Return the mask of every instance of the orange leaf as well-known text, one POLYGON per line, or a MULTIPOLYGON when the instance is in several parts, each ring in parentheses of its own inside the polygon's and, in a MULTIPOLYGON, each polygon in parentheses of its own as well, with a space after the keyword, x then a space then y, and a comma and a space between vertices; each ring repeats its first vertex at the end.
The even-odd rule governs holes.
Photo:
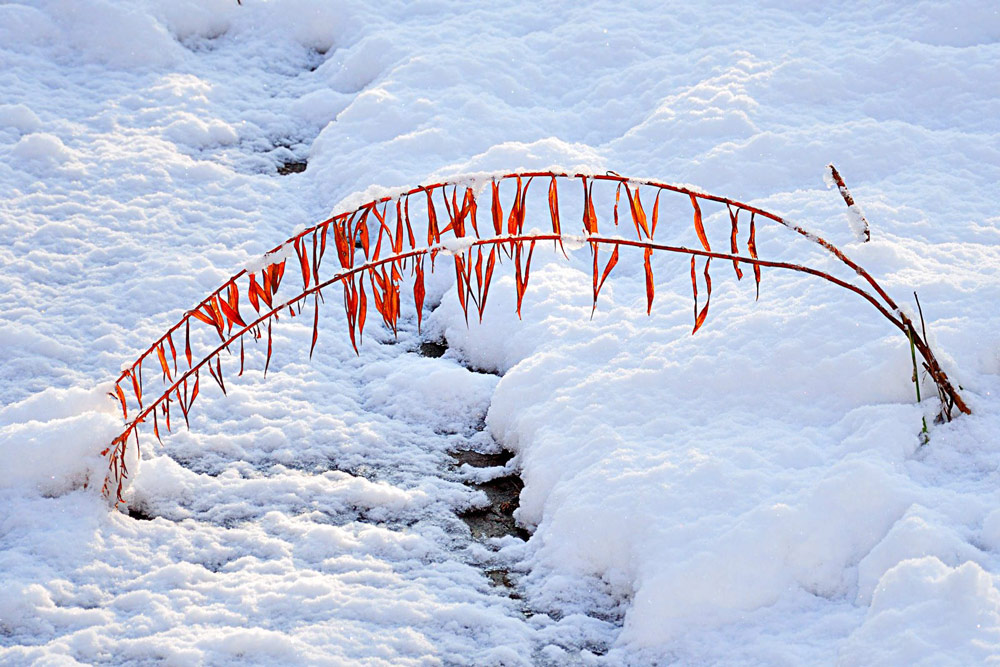
POLYGON ((712 252, 706 235, 702 219, 702 214, 696 197, 694 194, 690 194, 690 198, 694 209, 694 225, 696 233, 704 248, 708 252, 712 252))

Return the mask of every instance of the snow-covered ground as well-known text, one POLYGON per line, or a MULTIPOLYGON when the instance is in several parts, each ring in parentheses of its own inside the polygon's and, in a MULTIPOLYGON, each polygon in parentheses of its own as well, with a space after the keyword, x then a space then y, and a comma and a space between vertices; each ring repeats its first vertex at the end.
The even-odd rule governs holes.
MULTIPOLYGON (((33 0, 0 4, 0 661, 6 664, 428 664, 979 664, 1000 656, 1000 15, 995 2, 801 3, 506 3, 418 2, 33 0), (422 334, 409 310, 397 339, 371 321, 357 357, 335 302, 322 311, 318 352, 308 361, 310 322, 281 320, 267 380, 258 350, 226 396, 206 387, 187 429, 146 446, 126 499, 142 520, 111 510, 91 483, 105 472, 98 453, 120 429, 120 412, 106 394, 119 369, 238 268, 303 227, 385 191, 472 172, 546 168, 604 172, 690 184, 772 210, 830 238, 870 271, 909 312, 918 291, 933 347, 974 413, 931 428, 929 444, 920 448, 921 417, 937 413, 931 382, 916 405, 907 340, 859 297, 809 276, 765 270, 760 292, 718 267, 707 323, 693 336, 688 264, 670 255, 654 256, 657 299, 648 318, 641 255, 623 252, 592 317, 589 250, 563 257, 538 250, 520 321, 509 266, 495 282, 484 321, 467 326, 445 270, 430 285, 422 334), (531 539, 474 540, 457 513, 485 500, 464 482, 501 473, 452 466, 451 450, 504 447, 525 483, 516 517, 531 539), (872 226, 870 244, 856 241, 843 200, 822 182, 825 164, 838 166, 872 226), (450 347, 442 359, 418 355, 419 341, 439 337, 450 347), (278 176, 278 165, 308 159, 305 172, 278 176), (488 570, 507 571, 514 588, 491 585, 488 570)), ((758 227, 759 254, 831 269, 831 257, 778 226, 758 227)), ((693 244, 689 214, 661 222, 663 238, 693 244)), ((708 236, 725 241, 729 219, 706 209, 708 236)), ((547 225, 547 209, 538 206, 525 226, 547 225)))

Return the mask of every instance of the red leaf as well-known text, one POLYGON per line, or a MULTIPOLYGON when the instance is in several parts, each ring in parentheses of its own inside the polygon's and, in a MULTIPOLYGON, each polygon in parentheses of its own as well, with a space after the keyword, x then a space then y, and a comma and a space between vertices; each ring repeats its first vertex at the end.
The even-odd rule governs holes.
POLYGON ((517 248, 516 272, 517 294, 517 312, 519 319, 521 316, 521 306, 523 298, 528 282, 530 270, 530 264, 535 245, 535 241, 531 241, 527 257, 524 265, 523 276, 521 270, 520 259, 523 243, 518 243, 517 248))
POLYGON ((317 341, 318 335, 319 300, 318 295, 314 295, 314 317, 312 338, 310 350, 310 360, 317 341))
POLYGON ((308 289, 311 275, 309 263, 304 245, 300 237, 296 237, 293 244, 294 249, 299 260, 300 267, 303 280, 304 289, 308 289))
POLYGON ((260 309, 257 292, 260 288, 256 281, 255 274, 251 273, 249 276, 248 298, 255 311, 259 313, 260 309))
POLYGON ((690 194, 690 198, 694 209, 694 225, 696 233, 704 248, 708 252, 712 252, 706 235, 702 219, 702 214, 696 197, 694 194, 690 194))
POLYGON ((245 327, 247 326, 237 310, 236 310, 228 303, 220 299, 219 304, 223 312, 229 323, 230 329, 234 323, 241 327, 245 327))
POLYGON ((594 295, 595 309, 596 307, 596 301, 600 291, 602 288, 604 283, 612 270, 618 262, 619 256, 619 247, 616 243, 613 250, 610 258, 603 272, 600 280, 596 287, 594 295))
POLYGON ((128 417, 126 405, 126 400, 122 389, 119 384, 115 383, 115 392, 118 399, 121 405, 123 412, 123 420, 126 421, 128 417))
MULTIPOLYGON (((554 234, 561 236, 561 226, 559 213, 558 196, 558 190, 555 176, 552 176, 548 193, 548 199, 550 215, 552 226, 552 230, 554 234)), ((559 244, 562 248, 562 242, 560 238, 559 244)), ((565 251, 563 248, 563 253, 565 256, 565 251)))
POLYGON ((470 188, 467 188, 464 196, 463 209, 467 208, 470 222, 473 228, 475 236, 479 238, 477 219, 477 204, 474 191, 470 188))
MULTIPOLYGON (((748 244, 748 250, 751 258, 758 259, 755 241, 755 213, 752 212, 751 217, 748 244)), ((754 263, 753 267, 756 286, 756 298, 759 299, 760 270, 760 266, 754 263)))
MULTIPOLYGON (((394 238, 390 234, 390 239, 392 242, 392 248, 394 253, 398 253, 402 252, 403 236, 403 223, 400 200, 397 200, 396 204, 397 216, 396 233, 394 238)), ((374 259, 378 259, 378 248, 376 252, 374 259)))
POLYGON ((653 275, 651 265, 652 248, 647 247, 644 251, 644 259, 645 281, 647 301, 647 315, 651 314, 651 308, 654 297, 654 286, 653 275))
MULTIPOLYGON (((700 328, 706 319, 709 307, 711 295, 711 279, 709 273, 711 258, 706 258, 704 274, 706 285, 706 302, 701 311, 697 313, 694 327, 692 331, 692 336, 700 328)), ((694 257, 692 257, 692 278, 694 281, 694 257)))
POLYGON ((414 263, 415 275, 413 291, 415 303, 415 307, 418 321, 418 330, 419 332, 422 320, 422 312, 425 295, 424 273, 422 264, 422 260, 418 259, 414 263))
POLYGON ((440 242, 440 232, 438 228, 438 222, 432 196, 432 190, 426 189, 428 223, 428 229, 427 244, 428 246, 436 244, 440 242))
POLYGON ((584 195, 584 210, 583 219, 584 231, 588 234, 597 234, 598 230, 597 219, 593 203, 592 194, 592 183, 589 189, 587 188, 586 177, 583 177, 584 195))
MULTIPOLYGON (((205 314, 199 309, 194 309, 196 310, 189 311, 189 314, 199 320, 211 326, 216 327, 216 323, 213 318, 205 314)), ((211 313, 210 309, 206 307, 207 312, 211 313)))
POLYGON ((502 207, 499 196, 499 188, 498 184, 495 180, 491 182, 492 188, 492 202, 491 206, 492 220, 496 236, 500 236, 502 233, 502 220, 503 214, 502 207))
POLYGON ((171 375, 165 356, 164 349, 161 342, 156 348, 157 355, 162 369, 164 378, 168 380, 171 379, 171 375))
POLYGON ((654 204, 651 221, 650 238, 652 239, 655 234, 657 224, 658 220, 658 207, 660 196, 662 189, 658 189, 656 198, 654 204))
POLYGON ((188 408, 192 406, 199 393, 200 375, 199 371, 195 370, 195 380, 193 388, 191 397, 188 402, 188 408))
POLYGON ((192 365, 192 353, 190 343, 190 319, 186 319, 185 322, 186 326, 185 337, 185 353, 189 369, 192 365))
MULTIPOLYGON (((727 204, 727 208, 731 219, 731 254, 735 255, 739 254, 737 239, 738 231, 738 221, 739 209, 734 213, 733 209, 727 204)), ((739 266, 739 261, 734 259, 733 262, 734 269, 738 280, 742 279, 742 272, 739 266)))
POLYGON ((271 328, 272 324, 270 320, 268 322, 268 339, 266 360, 264 372, 265 378, 267 373, 272 353, 272 333, 271 328))
POLYGON ((363 280, 358 280, 358 313, 357 320, 359 340, 363 334, 363 330, 366 322, 367 306, 367 299, 365 290, 363 280))
POLYGON ((513 204, 508 216, 507 229, 509 235, 519 235, 523 224, 524 215, 523 212, 523 205, 524 201, 521 177, 518 175, 516 178, 516 191, 513 204))
POLYGON ((645 212, 642 206, 638 185, 633 194, 626 185, 627 193, 629 197, 632 216, 636 229, 638 238, 642 240, 642 234, 640 234, 640 228, 648 239, 650 235, 645 212))
POLYGON ((283 260, 279 263, 271 266, 272 272, 271 281, 272 295, 277 292, 279 286, 285 270, 285 260, 283 260))
POLYGON ((409 242, 411 248, 416 248, 414 233, 411 226, 408 208, 409 196, 407 196, 405 201, 404 210, 404 215, 406 227, 409 242))
POLYGON ((240 339, 240 369, 238 377, 241 377, 244 371, 244 363, 245 359, 244 348, 244 341, 242 336, 240 339))
POLYGON ((482 289, 479 306, 479 317, 481 322, 494 269, 497 255, 495 246, 491 246, 489 258, 487 262, 484 278, 482 282, 482 289))
MULTIPOLYGON (((613 211, 613 219, 616 229, 619 225, 619 213, 618 213, 620 201, 620 194, 623 183, 619 182, 616 188, 615 203, 613 211)), ((630 200, 630 194, 629 197, 630 200)))
POLYGON ((694 308, 695 330, 697 329, 698 305, 698 294, 696 272, 695 268, 696 257, 692 254, 690 261, 690 271, 693 295, 694 303, 694 308))
MULTIPOLYGON (((357 237, 360 242, 362 250, 367 260, 369 256, 370 243, 368 226, 366 220, 362 220, 362 223, 358 225, 358 230, 357 237)), ((373 205, 371 209, 375 216, 379 220, 380 226, 380 234, 385 225, 385 207, 380 215, 377 205, 373 205)))
POLYGON ((460 305, 465 315, 466 322, 468 322, 468 308, 467 295, 468 293, 464 259, 461 254, 456 254, 454 258, 456 277, 456 290, 460 305))
POLYGON ((168 332, 166 339, 168 343, 171 352, 174 370, 176 374, 177 368, 176 355, 176 350, 173 342, 171 333, 168 332))

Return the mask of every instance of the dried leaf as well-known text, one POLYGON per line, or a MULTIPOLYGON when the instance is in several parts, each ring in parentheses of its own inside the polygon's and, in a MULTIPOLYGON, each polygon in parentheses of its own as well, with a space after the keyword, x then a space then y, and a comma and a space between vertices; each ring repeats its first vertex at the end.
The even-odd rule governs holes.
POLYGON ((123 420, 126 421, 128 420, 128 416, 125 397, 124 393, 122 389, 117 382, 115 385, 115 393, 121 405, 123 412, 123 420))
POLYGON ((260 313, 260 308, 258 296, 259 285, 257 283, 256 278, 254 273, 250 273, 249 277, 248 298, 252 306, 257 313, 260 313))
POLYGON ((438 228, 438 224, 436 212, 434 205, 432 196, 433 190, 427 188, 426 192, 428 221, 428 228, 427 245, 430 246, 440 243, 440 232, 438 228))
POLYGON ((598 233, 598 225, 592 197, 592 189, 593 185, 587 186, 586 177, 583 177, 584 197, 584 204, 583 223, 585 233, 589 235, 598 233))
POLYGON ((415 275, 413 291, 414 294, 415 306, 418 322, 418 331, 420 330, 422 319, 422 313, 425 294, 424 274, 422 261, 418 259, 414 265, 415 275))
POLYGON ((482 287, 479 308, 479 318, 481 323, 487 299, 490 285, 495 266, 497 256, 496 247, 494 246, 490 248, 490 253, 482 283, 482 287))
POLYGON ((319 300, 318 296, 314 295, 314 317, 312 338, 309 357, 311 359, 318 337, 319 300))
POLYGON ((658 207, 660 196, 662 189, 658 189, 654 204, 651 221, 650 236, 651 240, 655 235, 658 219, 658 207))
MULTIPOLYGON (((692 336, 700 328, 706 319, 709 307, 711 295, 711 279, 709 273, 711 258, 706 258, 704 273, 706 285, 706 302, 701 311, 697 313, 694 327, 692 331, 692 336)), ((692 255, 692 280, 695 281, 694 268, 694 258, 692 255)), ((697 311, 697 300, 696 283, 695 285, 696 309, 697 311)))
MULTIPOLYGON (((737 240, 738 232, 738 221, 739 209, 734 213, 733 209, 727 203, 727 207, 731 222, 731 254, 738 255, 739 251, 737 240)), ((734 270, 738 280, 742 279, 742 272, 739 266, 739 261, 734 259, 733 262, 734 270)))
POLYGON ((647 315, 651 314, 651 308, 654 297, 654 286, 653 275, 651 265, 652 248, 647 247, 644 251, 644 260, 645 282, 647 301, 647 315))
POLYGON ((168 332, 166 339, 170 349, 173 363, 174 372, 177 373, 177 365, 176 356, 177 358, 176 350, 174 344, 172 340, 172 334, 168 332))
POLYGON ((266 377, 267 372, 271 358, 272 352, 272 333, 271 328, 272 324, 270 320, 268 322, 268 331, 267 338, 268 336, 267 347, 266 360, 264 372, 264 376, 266 377))
POLYGON ((185 323, 185 354, 187 362, 189 369, 192 365, 192 352, 190 342, 190 320, 186 318, 185 323))
POLYGON ((703 223, 701 210, 696 197, 694 194, 690 194, 690 198, 694 211, 694 225, 696 233, 704 248, 708 252, 712 252, 706 235, 703 223))
POLYGON ((498 184, 495 180, 491 182, 492 190, 492 201, 491 206, 492 220, 496 237, 502 235, 502 225, 503 213, 499 195, 499 188, 498 184))
MULTIPOLYGON (((755 213, 752 213, 750 224, 748 244, 748 251, 752 259, 758 259, 755 239, 755 213)), ((761 274, 759 264, 754 264, 753 266, 756 288, 756 299, 759 299, 759 289, 761 274)))
POLYGON ((165 380, 171 380, 171 375, 165 356, 163 345, 161 342, 156 348, 157 355, 163 372, 163 376, 165 380))
POLYGON ((650 233, 647 223, 646 215, 642 206, 638 185, 633 193, 626 187, 630 201, 630 205, 633 221, 635 225, 638 237, 641 241, 642 237, 641 231, 649 239, 650 233))
POLYGON ((615 267, 618 262, 619 256, 619 247, 616 243, 613 250, 610 258, 601 276, 600 280, 595 289, 594 296, 594 304, 596 309, 596 301, 600 291, 613 268, 615 267))

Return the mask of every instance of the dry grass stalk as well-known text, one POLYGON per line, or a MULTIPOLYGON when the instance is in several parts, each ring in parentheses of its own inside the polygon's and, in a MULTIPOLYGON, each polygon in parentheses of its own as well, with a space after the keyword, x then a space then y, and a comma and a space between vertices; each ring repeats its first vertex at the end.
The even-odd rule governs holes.
POLYGON ((654 251, 690 256, 695 333, 707 319, 712 286, 709 268, 713 259, 731 262, 738 280, 742 278, 741 264, 751 266, 758 295, 762 268, 780 268, 813 275, 860 295, 911 340, 942 399, 942 416, 950 420, 953 409, 970 412, 936 360, 925 339, 871 275, 827 241, 767 211, 730 199, 660 182, 631 180, 616 174, 594 175, 535 172, 501 175, 490 179, 483 216, 475 184, 443 183, 417 187, 392 197, 384 197, 323 221, 297 234, 267 254, 274 259, 258 271, 241 271, 188 312, 118 377, 112 397, 119 402, 126 423, 123 432, 101 453, 110 460, 103 493, 121 503, 122 484, 128 473, 125 462, 130 437, 139 445, 139 426, 151 422, 158 440, 160 417, 170 431, 172 411, 180 410, 185 422, 200 391, 200 376, 204 370, 226 392, 220 355, 239 343, 240 376, 244 369, 244 339, 248 335, 257 341, 267 338, 265 374, 273 351, 272 325, 283 314, 296 317, 311 296, 314 310, 311 355, 318 337, 318 312, 323 290, 341 284, 350 340, 357 351, 371 304, 387 326, 396 332, 400 310, 400 286, 405 274, 412 275, 418 325, 423 304, 425 261, 430 258, 431 268, 442 253, 453 258, 459 302, 467 317, 471 307, 481 320, 495 268, 505 257, 514 263, 518 315, 529 280, 531 259, 537 243, 575 241, 589 245, 592 255, 593 300, 595 305, 603 285, 618 262, 621 246, 643 249, 647 307, 650 311, 655 293, 650 257, 654 251), (811 267, 757 257, 756 230, 758 219, 778 223, 824 248, 861 280, 856 284, 811 267), (654 242, 663 194, 684 196, 690 201, 693 230, 700 248, 654 242), (617 229, 621 196, 625 197, 636 238, 630 239, 601 233, 594 203, 594 182, 610 182, 616 189, 613 220, 617 229), (524 231, 528 189, 535 180, 547 181, 548 216, 552 231, 524 231), (564 232, 559 203, 560 191, 575 181, 583 186, 582 237, 564 232), (701 209, 706 203, 726 206, 730 224, 728 253, 711 249, 701 209), (143 401, 143 367, 148 363, 161 373, 165 388, 153 401, 143 401), (220 339, 212 349, 193 352, 190 333, 192 325, 206 329, 220 339), (278 298, 289 259, 303 282, 278 298), (738 223, 739 215, 749 216, 745 255, 741 254, 738 223), (513 182, 514 197, 505 211, 500 191, 502 182, 513 182), (331 240, 336 256, 334 269, 327 271, 324 261, 331 240), (418 220, 411 216, 410 201, 418 197, 423 204, 418 220), (698 273, 705 287, 705 303, 699 308, 698 273), (640 188, 650 188, 656 192, 643 203, 640 188), (178 363, 177 342, 183 334, 183 355, 178 363), (607 260, 601 259, 601 248, 612 250, 607 260), (130 406, 136 415, 129 421, 130 406))

